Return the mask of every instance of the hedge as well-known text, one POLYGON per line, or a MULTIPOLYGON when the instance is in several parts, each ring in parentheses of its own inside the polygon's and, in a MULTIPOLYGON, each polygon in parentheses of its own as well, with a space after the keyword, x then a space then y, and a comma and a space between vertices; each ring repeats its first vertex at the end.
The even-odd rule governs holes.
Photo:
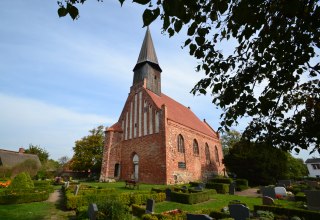
POLYGON ((294 197, 295 201, 298 201, 307 202, 306 196, 305 193, 301 192, 297 193, 294 197))
POLYGON ((66 205, 67 209, 76 209, 77 207, 86 206, 90 204, 91 203, 96 203, 100 201, 109 200, 116 200, 126 205, 137 204, 145 204, 148 198, 149 199, 150 198, 155 200, 156 202, 160 202, 165 201, 165 193, 123 193, 119 194, 113 193, 104 194, 98 193, 98 194, 76 195, 76 196, 72 193, 67 192, 66 195, 66 205))
POLYGON ((236 185, 236 189, 237 191, 241 191, 245 190, 249 188, 248 184, 248 180, 244 179, 236 179, 235 181, 236 185))
POLYGON ((229 178, 215 178, 213 179, 212 179, 208 182, 213 183, 218 183, 231 184, 233 181, 233 179, 229 178))
POLYGON ((8 195, 0 195, 0 204, 18 204, 23 203, 38 202, 47 200, 49 197, 49 193, 46 191, 42 192, 32 193, 6 194, 8 195))
POLYGON ((222 212, 216 211, 211 211, 209 215, 211 217, 215 219, 218 219, 231 218, 230 214, 222 212))
POLYGON ((171 201, 186 204, 194 204, 202 202, 207 201, 210 199, 210 195, 215 194, 216 194, 216 190, 206 190, 206 191, 195 193, 184 193, 176 192, 172 191, 170 197, 171 197, 171 201))
POLYGON ((207 183, 206 186, 206 188, 211 189, 215 189, 218 193, 223 194, 225 194, 229 192, 229 184, 217 183, 207 183))
POLYGON ((284 215, 290 217, 297 216, 301 218, 303 217, 304 219, 311 220, 316 220, 320 219, 320 212, 308 210, 300 209, 289 208, 274 206, 258 205, 254 205, 254 210, 255 212, 259 210, 268 211, 269 211, 277 215, 284 215))
POLYGON ((144 216, 146 209, 147 208, 138 205, 136 204, 132 204, 132 214, 137 217, 141 218, 143 214, 144 216))

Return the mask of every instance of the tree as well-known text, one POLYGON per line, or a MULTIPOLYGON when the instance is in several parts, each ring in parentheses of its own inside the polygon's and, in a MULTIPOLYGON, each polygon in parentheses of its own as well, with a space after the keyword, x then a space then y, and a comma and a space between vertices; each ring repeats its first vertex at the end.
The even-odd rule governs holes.
POLYGON ((71 160, 71 169, 78 171, 86 171, 91 170, 92 173, 100 174, 102 162, 104 142, 104 126, 99 126, 89 131, 90 134, 75 142, 75 147, 73 148, 74 152, 73 158, 71 160))
MULTIPOLYGON (((145 27, 159 17, 163 22, 163 31, 168 33, 170 37, 177 33, 185 26, 188 36, 183 47, 189 48, 190 55, 202 61, 196 69, 205 72, 206 76, 197 83, 192 90, 193 94, 201 94, 212 93, 213 103, 225 110, 221 115, 221 126, 219 130, 229 130, 233 125, 237 125, 239 117, 250 117, 251 121, 243 133, 243 137, 249 140, 255 140, 279 147, 284 150, 295 150, 311 148, 320 152, 320 91, 320 64, 318 60, 320 43, 320 1, 308 0, 259 0, 255 1, 245 0, 160 0, 156 1, 146 0, 134 0, 134 2, 147 7, 142 15, 145 27), (224 51, 221 45, 226 42, 233 47, 233 52, 224 51)), ((58 12, 60 17, 68 14, 75 20, 78 16, 79 12, 75 5, 83 3, 87 0, 60 0, 58 12)), ((118 0, 123 5, 124 0, 118 0)))
POLYGON ((229 171, 233 172, 240 178, 244 178, 248 180, 250 184, 257 185, 262 185, 275 184, 277 180, 282 179, 288 179, 305 176, 306 174, 306 167, 301 160, 294 158, 288 153, 281 150, 273 147, 266 144, 261 144, 251 143, 247 141, 240 141, 235 144, 230 150, 228 155, 226 155, 224 159, 224 163, 229 171))
POLYGON ((37 145, 35 145, 29 144, 29 148, 25 150, 25 153, 34 154, 38 156, 41 163, 43 164, 47 161, 49 157, 49 153, 44 149, 37 145))
POLYGON ((221 136, 221 141, 223 153, 225 155, 229 153, 230 148, 232 148, 234 144, 235 144, 241 140, 241 133, 235 130, 230 130, 225 133, 225 134, 221 136))

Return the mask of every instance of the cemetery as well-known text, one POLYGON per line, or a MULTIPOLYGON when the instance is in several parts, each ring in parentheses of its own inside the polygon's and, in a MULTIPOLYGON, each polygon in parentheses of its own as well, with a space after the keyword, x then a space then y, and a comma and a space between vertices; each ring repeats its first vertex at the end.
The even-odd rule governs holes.
MULTIPOLYGON (((241 179, 235 179, 219 177, 214 178, 205 183, 199 182, 192 182, 180 185, 158 185, 138 183, 140 188, 126 186, 126 182, 101 183, 97 182, 83 182, 75 180, 61 181, 58 185, 54 186, 55 181, 34 181, 25 173, 21 173, 12 180, 9 185, 0 189, 0 208, 7 207, 11 204, 36 204, 48 200, 49 194, 53 192, 54 188, 60 190, 64 198, 61 202, 66 211, 74 213, 74 218, 79 219, 184 219, 234 219, 238 220, 245 219, 320 219, 320 187, 317 179, 307 180, 279 180, 275 185, 255 187, 249 190, 253 194, 245 194, 248 188, 248 181, 241 179)), ((1 181, 3 186, 5 182, 1 181)))

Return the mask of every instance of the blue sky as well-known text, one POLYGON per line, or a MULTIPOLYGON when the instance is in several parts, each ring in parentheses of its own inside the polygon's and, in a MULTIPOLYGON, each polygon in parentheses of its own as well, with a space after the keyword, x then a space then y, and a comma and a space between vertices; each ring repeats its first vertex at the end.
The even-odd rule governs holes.
MULTIPOLYGON (((56 1, 30 0, 0 0, 0 149, 16 150, 20 147, 27 148, 29 144, 39 145, 47 150, 53 160, 65 156, 72 157, 74 142, 87 135, 89 130, 99 125, 110 126, 118 120, 132 83, 133 74, 132 70, 137 60, 145 32, 142 28, 142 17, 143 8, 127 0, 122 8, 117 0, 109 0, 102 2, 88 1, 80 8, 80 19, 74 21, 69 17, 59 18, 57 14, 58 7, 56 1)), ((219 126, 219 117, 221 113, 211 102, 211 96, 194 96, 189 93, 195 83, 202 77, 203 73, 195 73, 195 67, 199 61, 189 56, 187 49, 181 50, 185 37, 184 30, 178 35, 171 38, 161 33, 161 22, 154 22, 150 28, 154 44, 160 65, 162 69, 162 92, 170 96, 184 105, 189 106, 201 120, 205 118, 215 129, 219 126)), ((303 152, 296 157, 308 158, 307 152, 303 152)), ((245 120, 236 129, 240 131, 245 127, 245 120)))

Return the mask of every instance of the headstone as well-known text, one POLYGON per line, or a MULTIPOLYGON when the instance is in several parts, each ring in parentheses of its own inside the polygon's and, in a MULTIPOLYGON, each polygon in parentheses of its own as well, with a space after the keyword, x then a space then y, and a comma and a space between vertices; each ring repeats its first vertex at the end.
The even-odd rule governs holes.
POLYGON ((305 193, 307 201, 307 206, 309 210, 315 210, 320 211, 320 190, 308 190, 306 191, 305 192, 305 193))
POLYGON ((276 198, 276 195, 274 187, 262 187, 261 190, 262 196, 266 196, 270 197, 274 199, 276 198))
POLYGON ((229 195, 234 195, 235 194, 235 190, 236 186, 235 182, 232 182, 229 186, 229 195))
POLYGON ((282 186, 286 188, 291 186, 292 183, 291 180, 278 180, 278 184, 276 185, 281 186, 282 186))
POLYGON ((147 201, 146 212, 147 214, 152 213, 154 213, 155 200, 151 199, 148 199, 147 201))
POLYGON ((166 201, 171 201, 171 189, 167 188, 165 191, 166 197, 166 201))
POLYGON ((263 195, 262 200, 263 205, 274 205, 274 201, 271 197, 265 196, 264 197, 263 195))
POLYGON ((187 220, 213 220, 213 217, 212 219, 209 215, 203 214, 193 214, 187 213, 187 220))
POLYGON ((250 217, 250 213, 249 208, 241 204, 231 204, 229 205, 228 205, 231 218, 234 218, 236 220, 245 220, 249 218, 250 217))
POLYGON ((77 195, 79 191, 80 185, 76 185, 74 192, 74 195, 77 195))
POLYGON ((65 188, 66 190, 69 186, 69 181, 65 182, 65 188))
POLYGON ((89 205, 88 210, 88 214, 89 220, 96 220, 98 211, 97 205, 93 203, 92 203, 90 204, 89 205))
POLYGON ((287 195, 286 189, 283 187, 275 187, 274 190, 276 195, 279 195, 283 197, 286 197, 287 195))

